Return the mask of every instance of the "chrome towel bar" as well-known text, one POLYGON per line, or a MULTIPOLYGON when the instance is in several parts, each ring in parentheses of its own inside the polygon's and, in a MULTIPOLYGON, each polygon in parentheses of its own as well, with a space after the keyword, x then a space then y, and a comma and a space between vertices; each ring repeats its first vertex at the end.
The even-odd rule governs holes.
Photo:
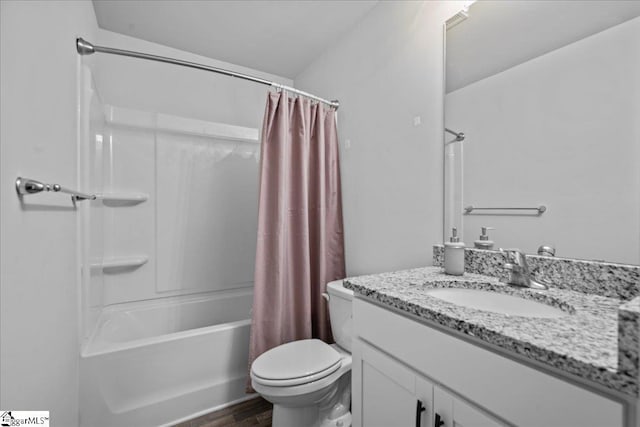
POLYGON ((17 177, 15 183, 16 191, 19 197, 30 194, 36 194, 45 191, 50 191, 70 194, 73 201, 90 200, 95 200, 97 195, 91 195, 68 189, 57 184, 46 184, 39 181, 27 178, 17 177))
POLYGON ((539 216, 547 210, 547 208, 544 204, 537 207, 475 207, 470 205, 464 208, 464 213, 469 214, 475 210, 536 210, 539 216))

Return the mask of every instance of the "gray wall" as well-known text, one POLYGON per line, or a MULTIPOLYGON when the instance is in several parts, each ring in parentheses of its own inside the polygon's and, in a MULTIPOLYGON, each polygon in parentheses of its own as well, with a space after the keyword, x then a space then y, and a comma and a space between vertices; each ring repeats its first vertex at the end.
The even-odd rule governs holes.
POLYGON ((463 6, 465 2, 381 2, 351 31, 295 79, 296 87, 329 98, 340 99, 339 126, 346 245, 347 273, 353 275, 420 266, 431 265, 431 245, 442 241, 443 213, 443 102, 443 23, 463 6), (421 124, 413 125, 417 117, 421 124))
POLYGON ((78 424, 78 366, 79 362, 78 315, 77 213, 68 197, 55 194, 34 196, 22 207, 13 189, 13 182, 18 175, 60 183, 72 187, 77 186, 77 123, 76 108, 78 56, 75 50, 75 37, 81 35, 91 40, 98 30, 92 4, 88 1, 1 1, 0 6, 0 90, 2 94, 0 104, 1 222, 1 246, 0 371, 1 382, 0 405, 5 410, 50 410, 52 425, 73 426, 78 424))

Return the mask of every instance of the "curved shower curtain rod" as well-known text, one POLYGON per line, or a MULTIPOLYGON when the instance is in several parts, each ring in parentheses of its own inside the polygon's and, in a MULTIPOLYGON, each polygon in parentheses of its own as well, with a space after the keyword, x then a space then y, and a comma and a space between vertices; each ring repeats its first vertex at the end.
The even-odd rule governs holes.
POLYGON ((126 56, 183 66, 217 73, 259 83, 290 92, 321 102, 333 107, 337 110, 339 107, 339 100, 327 100, 303 91, 274 82, 260 78, 228 70, 187 61, 161 56, 132 51, 101 46, 94 45, 82 38, 76 38, 76 49, 79 55, 90 55, 96 52, 126 56))

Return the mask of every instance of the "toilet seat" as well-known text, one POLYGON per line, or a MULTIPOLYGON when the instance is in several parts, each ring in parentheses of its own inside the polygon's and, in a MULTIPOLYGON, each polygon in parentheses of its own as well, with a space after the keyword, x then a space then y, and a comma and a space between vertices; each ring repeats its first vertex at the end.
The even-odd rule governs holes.
POLYGON ((274 348, 260 355, 253 363, 251 373, 254 380, 262 385, 280 387, 303 385, 327 377, 339 369, 342 364, 342 356, 333 348, 327 344, 317 339, 309 339, 291 342, 274 348))
POLYGON ((317 392, 334 383, 344 374, 350 373, 352 365, 352 356, 349 354, 342 354, 340 365, 338 369, 332 373, 324 377, 317 380, 293 386, 275 386, 262 384, 261 379, 255 376, 253 372, 251 373, 252 385, 256 392, 264 396, 269 396, 273 399, 296 399, 303 395, 317 392))
POLYGON ((285 379, 269 379, 258 376, 254 372, 253 379, 257 382, 264 385, 279 387, 291 386, 295 386, 304 384, 319 380, 323 378, 328 376, 340 368, 341 364, 341 361, 337 361, 334 365, 327 369, 317 373, 312 374, 312 375, 295 378, 285 379))

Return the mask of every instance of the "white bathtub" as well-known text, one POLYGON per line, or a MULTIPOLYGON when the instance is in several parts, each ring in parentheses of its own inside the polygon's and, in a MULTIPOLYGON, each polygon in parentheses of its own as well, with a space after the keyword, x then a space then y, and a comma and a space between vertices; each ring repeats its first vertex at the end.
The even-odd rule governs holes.
POLYGON ((201 297, 177 298, 160 302, 144 302, 105 309, 98 322, 97 329, 84 348, 81 359, 80 420, 81 426, 91 427, 108 426, 128 426, 137 427, 166 425, 222 407, 249 397, 244 393, 247 370, 252 290, 245 289, 201 297))

